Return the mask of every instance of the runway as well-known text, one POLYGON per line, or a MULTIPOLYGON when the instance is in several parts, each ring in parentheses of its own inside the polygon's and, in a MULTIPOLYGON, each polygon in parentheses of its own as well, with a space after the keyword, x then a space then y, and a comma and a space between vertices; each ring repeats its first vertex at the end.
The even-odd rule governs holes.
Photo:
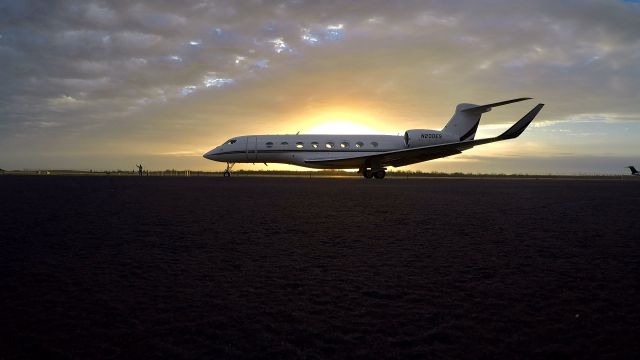
POLYGON ((439 179, 390 179, 386 180, 246 177, 141 177, 3 176, 0 233, 0 358, 285 358, 546 358, 637 357, 640 352, 640 241, 640 182, 633 180, 439 179))

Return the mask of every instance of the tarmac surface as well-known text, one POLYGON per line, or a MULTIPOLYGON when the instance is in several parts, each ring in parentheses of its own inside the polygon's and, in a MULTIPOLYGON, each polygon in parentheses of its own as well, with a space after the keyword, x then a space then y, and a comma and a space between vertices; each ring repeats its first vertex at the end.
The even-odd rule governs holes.
POLYGON ((640 352, 640 180, 445 179, 344 179, 290 178, 4 176, 0 178, 0 359, 29 358, 448 358, 639 358, 640 352))

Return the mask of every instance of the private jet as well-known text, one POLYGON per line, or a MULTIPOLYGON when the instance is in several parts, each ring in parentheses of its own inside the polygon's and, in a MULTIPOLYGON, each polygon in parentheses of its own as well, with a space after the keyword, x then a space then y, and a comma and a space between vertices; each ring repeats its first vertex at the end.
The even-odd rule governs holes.
POLYGON ((227 163, 223 176, 230 176, 233 165, 237 163, 280 163, 320 169, 357 169, 360 174, 368 179, 373 178, 380 179, 385 178, 387 167, 399 167, 458 154, 475 146, 516 138, 522 133, 545 105, 540 103, 502 134, 495 137, 480 139, 474 139, 482 115, 495 107, 531 99, 532 98, 519 98, 483 105, 463 103, 458 105, 452 117, 442 130, 414 129, 405 131, 404 136, 380 135, 314 135, 306 134, 284 135, 251 135, 234 137, 204 154, 203 158, 227 163))
POLYGON ((627 166, 627 168, 629 168, 631 172, 631 175, 636 176, 640 176, 640 174, 636 169, 634 166, 627 166))

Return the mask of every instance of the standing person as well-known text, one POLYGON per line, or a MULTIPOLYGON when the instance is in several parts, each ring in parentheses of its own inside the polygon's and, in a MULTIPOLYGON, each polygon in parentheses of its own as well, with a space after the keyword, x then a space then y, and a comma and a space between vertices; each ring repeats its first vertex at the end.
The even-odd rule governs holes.
POLYGON ((141 164, 137 164, 139 176, 142 176, 143 174, 143 166, 141 164))

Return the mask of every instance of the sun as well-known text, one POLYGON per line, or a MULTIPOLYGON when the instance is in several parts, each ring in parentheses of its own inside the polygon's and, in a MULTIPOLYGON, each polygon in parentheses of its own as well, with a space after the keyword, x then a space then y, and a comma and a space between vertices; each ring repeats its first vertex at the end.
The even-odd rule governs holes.
POLYGON ((346 120, 334 120, 332 121, 324 122, 311 127, 307 129, 304 133, 311 134, 373 134, 377 132, 368 126, 356 123, 346 120))
POLYGON ((381 131, 377 129, 377 123, 374 118, 366 114, 341 110, 339 111, 330 111, 310 117, 305 123, 301 133, 310 134, 377 134, 381 131))

